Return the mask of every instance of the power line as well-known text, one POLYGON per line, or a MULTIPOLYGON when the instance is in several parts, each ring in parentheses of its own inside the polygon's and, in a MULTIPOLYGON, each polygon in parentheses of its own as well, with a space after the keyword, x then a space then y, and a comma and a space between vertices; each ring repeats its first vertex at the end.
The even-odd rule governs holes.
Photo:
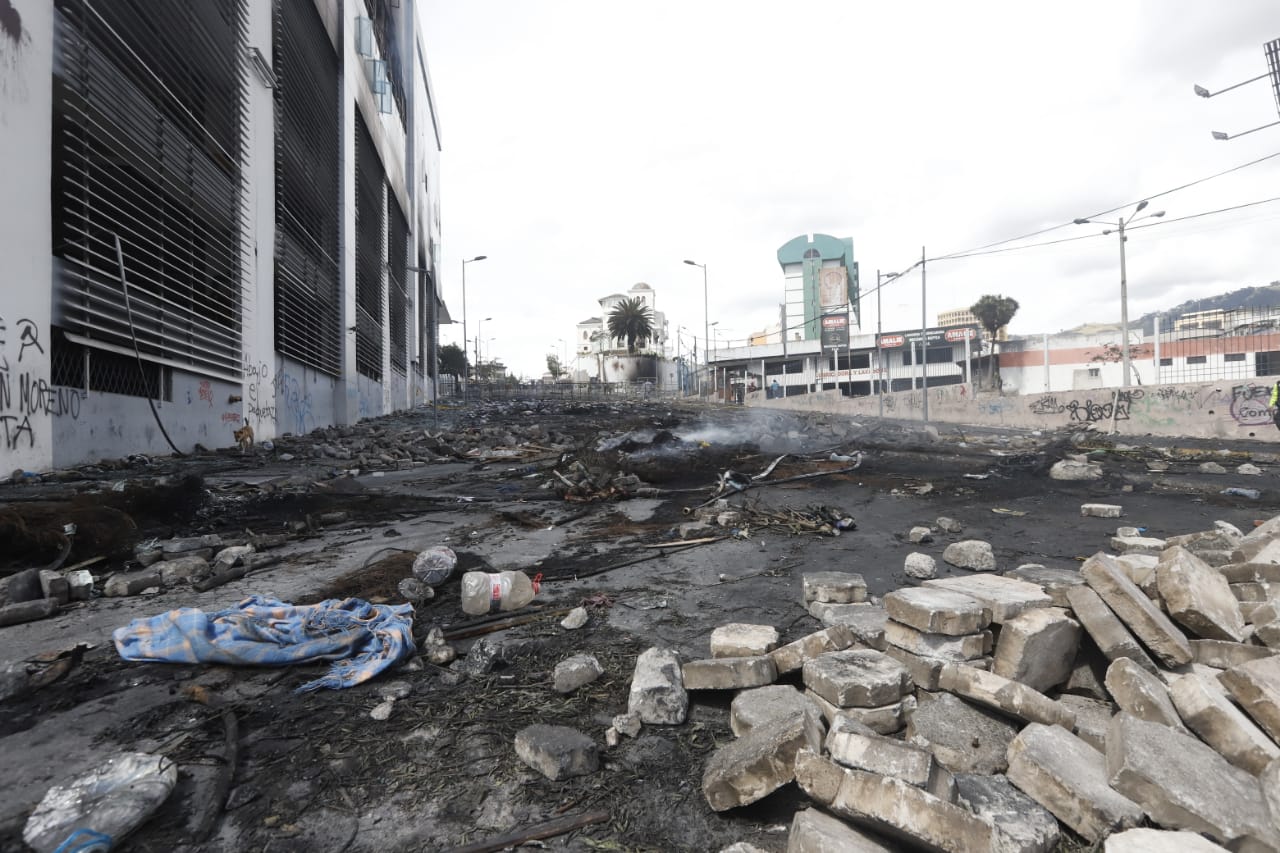
POLYGON ((1131 230, 1137 230, 1156 226, 1169 224, 1242 209, 1273 202, 1280 201, 1280 196, 1259 200, 1210 211, 1206 211, 1170 219, 1164 219, 1146 224, 1133 226, 1131 230))

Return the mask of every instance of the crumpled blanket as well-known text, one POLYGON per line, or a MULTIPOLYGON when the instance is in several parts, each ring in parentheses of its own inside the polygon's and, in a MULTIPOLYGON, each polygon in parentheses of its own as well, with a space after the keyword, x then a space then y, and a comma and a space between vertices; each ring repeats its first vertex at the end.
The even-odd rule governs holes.
POLYGON ((241 665, 279 666, 325 660, 333 661, 328 673, 297 688, 300 693, 324 688, 339 689, 363 683, 417 650, 412 636, 412 605, 373 605, 359 598, 331 599, 314 605, 296 606, 263 596, 251 596, 232 608, 212 613, 193 608, 180 608, 152 617, 138 619, 112 633, 116 648, 124 660, 241 665))

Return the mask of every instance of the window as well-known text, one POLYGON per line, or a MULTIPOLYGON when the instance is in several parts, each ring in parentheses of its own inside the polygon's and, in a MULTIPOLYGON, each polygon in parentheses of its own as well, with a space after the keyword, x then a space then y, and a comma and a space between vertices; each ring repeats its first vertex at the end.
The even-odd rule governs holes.
POLYGON ((1224 362, 1244 362, 1246 359, 1246 353, 1226 353, 1224 356, 1224 362))
POLYGON ((1198 356, 1188 356, 1185 362, 1189 365, 1195 365, 1206 364, 1207 360, 1207 356, 1202 355, 1198 356))
POLYGON ((1100 368, 1088 368, 1088 376, 1092 378, 1100 377, 1101 373, 1100 368))
POLYGON ((382 165, 364 120, 357 109, 355 131, 356 139, 355 210, 356 250, 355 254, 356 290, 356 364, 358 373, 376 380, 382 380, 383 332, 382 318, 385 292, 383 284, 384 228, 385 205, 383 200, 384 176, 382 165))
POLYGON ((403 374, 407 367, 407 311, 409 302, 407 288, 407 257, 409 242, 408 224, 393 193, 387 191, 387 220, 389 227, 388 244, 389 332, 390 358, 392 366, 403 374))
MULTIPOLYGON (((927 348, 925 355, 927 364, 948 363, 953 362, 953 349, 949 346, 927 348)), ((918 345, 914 350, 909 345, 903 349, 903 365, 918 364, 918 345)))
POLYGON ((1159 362, 1160 366, 1172 366, 1173 362, 1173 358, 1161 358, 1159 362))

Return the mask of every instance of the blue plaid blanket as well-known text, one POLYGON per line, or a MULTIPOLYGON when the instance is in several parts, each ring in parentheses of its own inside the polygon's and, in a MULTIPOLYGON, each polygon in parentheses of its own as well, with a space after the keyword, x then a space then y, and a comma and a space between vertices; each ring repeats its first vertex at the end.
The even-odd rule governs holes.
POLYGON ((118 653, 126 660, 278 666, 326 660, 333 662, 327 674, 298 688, 299 693, 324 688, 339 689, 363 683, 401 659, 411 656, 416 650, 412 635, 412 605, 374 605, 357 598, 327 600, 315 605, 295 606, 262 596, 251 596, 232 608, 208 614, 196 608, 180 608, 153 617, 138 619, 114 632, 113 637, 118 653))

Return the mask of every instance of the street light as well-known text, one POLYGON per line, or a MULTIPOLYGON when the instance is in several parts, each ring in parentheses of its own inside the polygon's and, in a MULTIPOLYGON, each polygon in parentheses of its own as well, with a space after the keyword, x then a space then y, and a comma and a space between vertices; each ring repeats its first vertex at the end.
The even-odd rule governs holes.
POLYGON ((465 355, 465 344, 467 340, 467 326, 466 311, 467 307, 466 288, 466 264, 474 262, 483 261, 488 257, 485 255, 479 255, 472 258, 462 260, 462 287, 463 317, 464 357, 465 355))
POLYGON ((701 264, 691 260, 685 259, 685 264, 701 268, 703 272, 704 284, 704 365, 709 366, 709 362, 707 362, 707 343, 710 336, 708 320, 709 316, 708 309, 708 299, 707 268, 706 264, 701 264))
POLYGON ((1268 77, 1270 73, 1264 73, 1256 77, 1227 87, 1216 92, 1211 92, 1205 88, 1199 85, 1194 85, 1193 90, 1195 94, 1203 98, 1210 98, 1268 77))
MULTIPOLYGON (((1123 383, 1126 388, 1131 385, 1131 368, 1127 298, 1126 243, 1125 229, 1133 223, 1137 214, 1146 208, 1150 202, 1143 200, 1137 206, 1128 219, 1121 217, 1114 223, 1101 220, 1085 218, 1075 218, 1074 223, 1078 225, 1091 223, 1096 224, 1112 225, 1119 235, 1120 255, 1120 275, 1123 383)), ((1161 210, 1148 214, 1140 219, 1164 217, 1165 211, 1161 210)), ((1102 233, 1109 236, 1113 229, 1106 229, 1102 233)))
POLYGON ((492 317, 486 317, 478 321, 477 332, 474 341, 476 358, 475 365, 476 377, 478 381, 480 377, 479 367, 480 369, 480 343, 482 339, 482 330, 483 322, 492 320, 492 317))
POLYGON ((1226 141, 1247 135, 1260 130, 1280 125, 1280 120, 1248 130, 1233 134, 1229 134, 1219 131, 1211 131, 1212 136, 1215 140, 1226 141))

